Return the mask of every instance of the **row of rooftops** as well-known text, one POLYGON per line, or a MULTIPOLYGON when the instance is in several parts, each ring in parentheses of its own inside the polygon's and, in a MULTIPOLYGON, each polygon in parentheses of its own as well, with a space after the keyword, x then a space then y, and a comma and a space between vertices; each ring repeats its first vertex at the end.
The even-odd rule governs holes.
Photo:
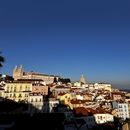
POLYGON ((87 116, 97 114, 111 114, 111 111, 109 111, 105 109, 98 107, 94 109, 92 108, 78 107, 76 108, 74 108, 74 112, 76 116, 82 116, 80 115, 85 116, 87 116))
POLYGON ((43 74, 36 72, 31 71, 29 72, 24 72, 24 75, 35 75, 44 76, 55 77, 59 77, 61 76, 53 75, 43 74))

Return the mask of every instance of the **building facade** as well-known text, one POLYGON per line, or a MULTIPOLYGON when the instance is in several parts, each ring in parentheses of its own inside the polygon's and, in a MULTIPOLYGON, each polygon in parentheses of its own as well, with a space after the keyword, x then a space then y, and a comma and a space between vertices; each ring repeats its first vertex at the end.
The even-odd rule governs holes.
POLYGON ((27 102, 29 97, 29 94, 32 90, 32 83, 28 83, 18 82, 13 82, 11 83, 6 83, 5 88, 4 98, 5 97, 7 99, 13 100, 17 102, 22 101, 23 101, 27 102))
POLYGON ((126 103, 113 102, 113 108, 117 109, 117 113, 118 117, 124 119, 122 120, 127 120, 125 119, 129 118, 129 113, 128 104, 126 103))
POLYGON ((31 71, 32 72, 25 72, 22 65, 19 67, 16 66, 13 71, 13 76, 14 80, 23 79, 41 79, 47 83, 48 84, 53 83, 55 77, 58 81, 59 77, 59 76, 52 75, 48 75, 35 72, 31 71))
POLYGON ((48 86, 43 86, 45 85, 35 83, 35 85, 33 82, 32 89, 32 93, 38 93, 44 95, 48 95, 48 86))
POLYGON ((30 93, 29 95, 28 102, 29 107, 28 107, 29 109, 29 113, 42 113, 43 112, 45 108, 43 99, 43 95, 42 94, 34 93, 30 93))

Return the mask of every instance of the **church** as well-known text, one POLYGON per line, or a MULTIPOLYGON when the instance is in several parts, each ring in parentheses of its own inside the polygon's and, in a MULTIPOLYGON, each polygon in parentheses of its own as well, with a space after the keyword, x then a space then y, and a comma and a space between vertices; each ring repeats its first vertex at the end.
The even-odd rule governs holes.
POLYGON ((15 66, 15 68, 13 70, 13 76, 14 80, 23 79, 38 79, 39 80, 40 79, 46 82, 46 84, 50 84, 53 83, 55 77, 57 80, 57 82, 60 77, 59 76, 51 75, 43 74, 31 71, 29 72, 25 72, 23 67, 21 64, 19 67, 15 66))

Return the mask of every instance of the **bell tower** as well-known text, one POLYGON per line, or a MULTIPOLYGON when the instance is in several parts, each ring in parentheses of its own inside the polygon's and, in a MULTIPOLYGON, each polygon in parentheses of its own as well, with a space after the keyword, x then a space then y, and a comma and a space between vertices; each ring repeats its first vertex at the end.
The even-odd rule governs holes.
POLYGON ((86 84, 86 81, 83 75, 83 73, 80 78, 80 82, 84 84, 86 84))
POLYGON ((23 75, 24 71, 23 70, 23 66, 21 64, 20 67, 15 66, 15 68, 13 70, 13 76, 14 80, 21 79, 23 75))

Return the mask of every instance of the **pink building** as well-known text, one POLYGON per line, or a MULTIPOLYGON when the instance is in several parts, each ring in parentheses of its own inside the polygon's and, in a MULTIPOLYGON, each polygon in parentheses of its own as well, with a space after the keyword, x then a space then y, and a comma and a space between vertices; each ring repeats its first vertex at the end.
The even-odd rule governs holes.
POLYGON ((39 93, 43 95, 48 95, 48 86, 44 86, 43 84, 35 84, 35 82, 32 86, 32 93, 39 93))

